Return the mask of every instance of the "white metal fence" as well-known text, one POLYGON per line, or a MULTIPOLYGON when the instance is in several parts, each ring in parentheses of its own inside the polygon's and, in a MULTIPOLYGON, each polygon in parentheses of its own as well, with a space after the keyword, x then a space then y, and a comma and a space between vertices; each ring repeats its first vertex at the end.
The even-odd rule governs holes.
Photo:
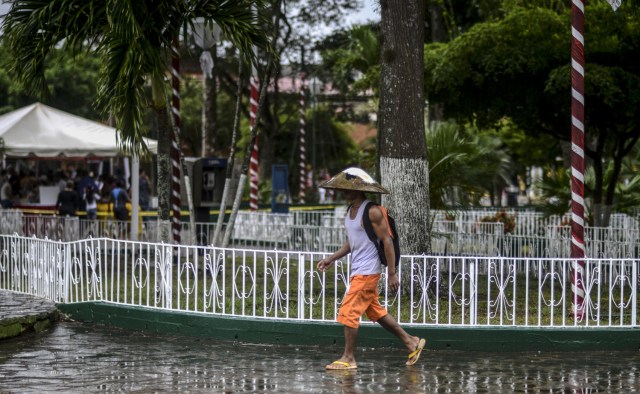
MULTIPOLYGON (((181 246, 100 238, 66 242, 18 236, 0 235, 0 288, 37 295, 62 303, 97 301, 183 311, 258 318, 333 321, 349 282, 349 258, 341 259, 330 272, 319 272, 314 265, 324 254, 298 251, 220 249, 206 246, 181 246)), ((586 315, 577 321, 571 314, 573 299, 571 284, 573 272, 571 259, 480 257, 403 256, 400 266, 403 291, 398 294, 388 294, 383 274, 381 285, 381 302, 401 323, 433 325, 512 326, 638 326, 638 259, 585 259, 584 282, 586 315)))
MULTIPOLYGON (((434 212, 431 252, 436 255, 459 256, 481 256, 570 258, 570 228, 564 220, 558 217, 543 220, 540 214, 533 212, 515 212, 517 225, 507 233, 503 222, 483 222, 489 213, 483 211, 464 211, 454 218, 449 214, 434 212)), ((289 250, 316 252, 333 252, 341 246, 346 236, 343 224, 344 210, 336 211, 293 212, 286 214, 239 212, 229 246, 240 248, 289 250)), ((91 220, 50 216, 27 216, 18 211, 0 210, 0 233, 47 238, 53 240, 72 241, 91 237, 98 238, 129 239, 130 223, 107 219, 91 220)), ((629 227, 585 228, 586 253, 588 257, 601 258, 640 258, 640 230, 635 219, 621 215, 614 215, 616 225, 629 227)), ((215 223, 196 223, 192 233, 189 222, 183 222, 182 237, 185 243, 203 246, 212 245, 215 223)), ((139 240, 149 242, 157 241, 158 226, 156 220, 142 220, 139 229, 139 240)))

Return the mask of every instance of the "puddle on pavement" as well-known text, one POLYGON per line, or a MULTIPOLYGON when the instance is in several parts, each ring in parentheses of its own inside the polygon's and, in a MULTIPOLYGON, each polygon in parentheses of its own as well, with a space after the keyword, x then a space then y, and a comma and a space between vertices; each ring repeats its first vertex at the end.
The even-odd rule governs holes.
POLYGON ((602 352, 556 353, 540 352, 496 353, 447 351, 425 351, 416 367, 404 366, 405 356, 400 349, 358 349, 358 371, 324 371, 324 365, 339 357, 342 349, 338 347, 313 347, 275 346, 214 341, 198 338, 163 336, 63 321, 50 330, 38 335, 30 335, 0 342, 0 391, 19 393, 45 391, 73 392, 120 391, 191 391, 213 392, 354 393, 406 392, 416 393, 501 392, 541 393, 558 392, 632 392, 640 390, 640 352, 602 352))

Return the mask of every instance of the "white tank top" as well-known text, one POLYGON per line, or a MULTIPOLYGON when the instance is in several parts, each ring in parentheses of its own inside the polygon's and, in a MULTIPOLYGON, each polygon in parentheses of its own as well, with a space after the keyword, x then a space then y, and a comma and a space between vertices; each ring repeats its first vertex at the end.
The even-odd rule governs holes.
POLYGON ((362 217, 366 206, 369 200, 365 200, 360 206, 354 219, 350 219, 350 214, 351 208, 347 213, 345 220, 345 226, 351 251, 351 276, 358 275, 367 275, 378 274, 381 272, 379 256, 376 248, 367 235, 363 226, 362 217))

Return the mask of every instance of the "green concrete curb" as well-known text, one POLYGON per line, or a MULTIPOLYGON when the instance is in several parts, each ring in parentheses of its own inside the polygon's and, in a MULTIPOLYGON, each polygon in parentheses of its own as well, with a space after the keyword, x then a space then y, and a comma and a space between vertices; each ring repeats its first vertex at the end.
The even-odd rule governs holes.
MULTIPOLYGON (((252 319, 244 317, 232 317, 201 313, 171 311, 98 302, 63 304, 56 305, 60 311, 75 320, 128 329, 165 334, 203 337, 221 340, 234 340, 250 343, 266 343, 296 345, 343 346, 343 327, 337 323, 266 319, 252 319)), ((427 338, 427 349, 440 349, 482 351, 528 351, 537 350, 570 351, 616 350, 640 351, 640 329, 635 328, 597 327, 535 327, 479 327, 403 325, 410 334, 427 338)), ((362 324, 358 339, 358 345, 368 347, 389 347, 402 348, 402 344, 393 336, 377 325, 362 324)))

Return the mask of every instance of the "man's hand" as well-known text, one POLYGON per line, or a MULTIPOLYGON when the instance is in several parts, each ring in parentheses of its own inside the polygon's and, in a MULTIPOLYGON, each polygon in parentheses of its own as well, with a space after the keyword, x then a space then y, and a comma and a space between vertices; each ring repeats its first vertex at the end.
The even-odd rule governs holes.
POLYGON ((389 274, 387 276, 387 280, 388 288, 391 294, 395 294, 398 291, 399 287, 399 279, 397 273, 393 272, 395 273, 389 274))
POLYGON ((332 260, 329 258, 324 258, 317 263, 317 268, 321 271, 323 272, 333 264, 333 260, 332 260))

